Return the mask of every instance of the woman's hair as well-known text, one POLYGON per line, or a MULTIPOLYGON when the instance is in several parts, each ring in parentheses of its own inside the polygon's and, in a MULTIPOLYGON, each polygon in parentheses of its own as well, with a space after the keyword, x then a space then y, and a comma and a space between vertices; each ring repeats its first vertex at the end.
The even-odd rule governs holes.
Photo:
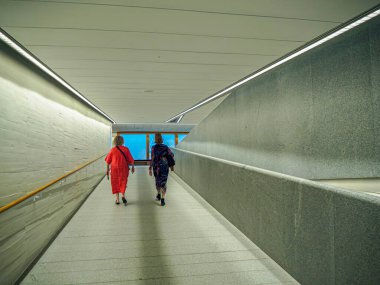
POLYGON ((161 133, 155 133, 155 143, 157 144, 161 144, 163 143, 163 139, 161 133))
POLYGON ((122 146, 124 143, 124 138, 122 136, 118 135, 116 136, 115 136, 113 140, 113 144, 116 146, 122 146))

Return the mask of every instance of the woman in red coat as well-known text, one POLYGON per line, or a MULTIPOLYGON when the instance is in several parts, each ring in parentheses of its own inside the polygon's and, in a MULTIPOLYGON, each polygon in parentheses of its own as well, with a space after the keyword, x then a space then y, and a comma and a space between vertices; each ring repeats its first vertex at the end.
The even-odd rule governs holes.
POLYGON ((132 165, 132 174, 135 171, 134 166, 134 160, 128 148, 123 146, 124 140, 122 136, 117 135, 113 141, 114 146, 110 151, 106 157, 105 160, 107 164, 107 177, 109 180, 110 166, 111 164, 111 179, 112 193, 116 195, 116 204, 119 205, 120 204, 119 197, 119 193, 123 194, 122 195, 122 201, 126 207, 127 201, 125 197, 125 193, 127 185, 129 173, 129 165, 132 165))

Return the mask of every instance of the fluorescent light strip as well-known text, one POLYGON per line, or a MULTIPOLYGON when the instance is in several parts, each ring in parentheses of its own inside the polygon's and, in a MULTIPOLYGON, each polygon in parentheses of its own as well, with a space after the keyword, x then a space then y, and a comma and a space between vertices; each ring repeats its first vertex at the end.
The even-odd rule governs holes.
POLYGON ((27 59, 33 63, 42 70, 74 94, 87 104, 97 111, 109 120, 115 124, 115 121, 106 114, 91 102, 82 95, 76 90, 57 75, 38 60, 17 43, 15 42, 0 30, 0 39, 27 59))
POLYGON ((224 96, 232 90, 255 78, 280 65, 308 51, 328 41, 369 20, 379 15, 380 13, 380 9, 378 9, 373 12, 334 32, 333 32, 325 37, 316 41, 305 47, 297 51, 263 69, 240 81, 230 86, 207 98, 186 110, 180 113, 166 121, 167 122, 172 121, 176 118, 183 116, 187 113, 208 103, 218 98, 219 97, 224 96))

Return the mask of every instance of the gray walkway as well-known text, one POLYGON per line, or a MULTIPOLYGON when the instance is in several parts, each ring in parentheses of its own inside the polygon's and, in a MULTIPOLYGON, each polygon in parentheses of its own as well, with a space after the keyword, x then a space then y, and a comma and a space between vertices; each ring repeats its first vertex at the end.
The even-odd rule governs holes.
POLYGON ((299 284, 219 214, 176 176, 169 176, 167 206, 162 207, 155 201, 154 180, 148 176, 146 167, 139 167, 134 175, 131 175, 127 191, 128 206, 115 206, 108 181, 104 179, 26 277, 22 284, 183 284, 299 284))

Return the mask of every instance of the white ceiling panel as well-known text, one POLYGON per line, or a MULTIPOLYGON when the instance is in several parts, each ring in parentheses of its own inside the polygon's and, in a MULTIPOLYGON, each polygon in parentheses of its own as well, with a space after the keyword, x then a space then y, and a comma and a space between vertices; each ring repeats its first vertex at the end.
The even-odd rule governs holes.
MULTIPOLYGON (((76 89, 119 123, 161 123, 207 97, 345 21, 377 5, 379 1, 335 0, 328 1, 296 0, 283 1, 273 0, 134 0, 58 0, 43 1, 22 0, 4 1, 0 2, 0 26, 76 89)), ((184 116, 183 123, 198 123, 224 99, 221 98, 184 116)))

